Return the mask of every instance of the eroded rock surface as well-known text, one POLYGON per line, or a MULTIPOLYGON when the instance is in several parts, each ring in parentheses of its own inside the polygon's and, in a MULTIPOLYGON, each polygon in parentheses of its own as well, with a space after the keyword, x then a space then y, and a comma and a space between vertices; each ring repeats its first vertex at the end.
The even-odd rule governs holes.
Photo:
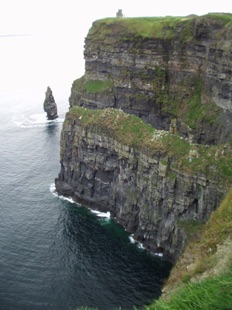
POLYGON ((68 114, 62 130, 61 141, 61 170, 55 182, 58 193, 66 196, 70 196, 79 203, 101 211, 110 211, 112 216, 129 232, 148 249, 153 252, 161 252, 167 260, 175 261, 183 251, 186 241, 185 235, 178 222, 190 220, 206 221, 210 215, 218 206, 226 190, 217 179, 211 180, 203 173, 189 174, 174 168, 174 162, 171 155, 167 160, 166 152, 158 149, 155 156, 149 156, 143 150, 143 144, 140 150, 123 144, 106 134, 98 133, 97 127, 91 126, 83 128, 80 123, 81 116, 74 118, 68 114))
MULTIPOLYGON (((74 82, 70 99, 71 106, 77 105, 93 109, 100 109, 110 107, 123 109, 126 113, 133 113, 151 124, 158 129, 168 130, 173 119, 177 119, 176 128, 183 137, 191 137, 193 142, 204 144, 219 144, 231 140, 232 136, 232 55, 232 26, 222 13, 215 16, 211 14, 205 16, 180 18, 174 21, 169 17, 152 21, 148 19, 148 25, 144 22, 143 28, 136 26, 136 19, 130 26, 130 21, 126 19, 117 19, 111 22, 102 20, 94 22, 86 38, 84 55, 85 61, 85 75, 74 82), (88 86, 95 81, 102 82, 102 87, 93 89, 88 86), (148 28, 147 33, 139 31, 148 28)), ((138 24, 143 22, 137 20, 138 24)))
POLYGON ((44 104, 43 103, 44 110, 47 114, 47 118, 50 120, 52 120, 58 117, 57 110, 57 105, 54 99, 52 91, 50 87, 47 87, 47 91, 46 89, 44 104))
POLYGON ((62 195, 71 196, 79 203, 103 211, 110 211, 112 216, 151 251, 160 253, 173 262, 182 254, 186 244, 186 236, 180 223, 188 220, 207 221, 210 215, 219 205, 231 182, 232 134, 232 35, 231 17, 221 14, 211 14, 201 17, 142 19, 107 19, 94 22, 85 40, 85 75, 73 82, 70 99, 70 110, 64 122, 61 138, 61 170, 55 182, 57 192, 62 195), (148 145, 142 139, 140 145, 125 142, 131 139, 139 128, 141 119, 160 130, 150 141, 151 145, 156 140, 158 144, 162 139, 162 130, 173 137, 180 137, 189 143, 182 144, 180 138, 172 139, 167 138, 165 146, 160 144, 153 153, 146 152, 148 145), (107 113, 100 114, 100 110, 106 110, 122 111, 140 117, 133 128, 129 128, 127 121, 120 123, 118 116, 108 119, 107 113), (87 119, 82 123, 83 118, 91 111, 96 110, 99 120, 91 122, 87 119), (84 110, 80 114, 71 111, 79 106, 84 110), (124 140, 118 137, 115 130, 129 138, 124 140))

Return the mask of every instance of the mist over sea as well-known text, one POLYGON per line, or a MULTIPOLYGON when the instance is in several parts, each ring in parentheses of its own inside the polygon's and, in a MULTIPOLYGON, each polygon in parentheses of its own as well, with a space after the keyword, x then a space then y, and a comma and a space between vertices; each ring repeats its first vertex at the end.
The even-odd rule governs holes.
POLYGON ((168 275, 170 265, 151 255, 141 248, 114 220, 109 219, 108 214, 97 214, 86 208, 58 196, 54 191, 54 180, 59 172, 59 141, 63 120, 69 107, 68 100, 73 80, 81 76, 84 70, 83 51, 83 41, 73 48, 66 36, 53 40, 49 37, 41 37, 30 35, 0 37, 0 207, 0 310, 38 310, 42 309, 61 310, 73 310, 81 306, 86 306, 106 310, 117 309, 130 310, 135 305, 139 307, 160 296, 162 280, 168 275), (58 109, 59 118, 53 121, 48 121, 43 110, 43 103, 47 86, 51 87, 58 109))

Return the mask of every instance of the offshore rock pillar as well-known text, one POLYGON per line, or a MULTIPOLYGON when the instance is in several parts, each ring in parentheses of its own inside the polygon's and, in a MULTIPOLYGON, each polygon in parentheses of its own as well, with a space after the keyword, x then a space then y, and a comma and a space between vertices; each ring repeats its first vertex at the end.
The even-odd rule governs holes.
POLYGON ((47 114, 47 116, 48 120, 52 120, 58 117, 57 112, 57 106, 55 101, 53 95, 52 91, 50 87, 47 87, 47 90, 45 94, 45 98, 43 108, 44 106, 44 110, 47 114))

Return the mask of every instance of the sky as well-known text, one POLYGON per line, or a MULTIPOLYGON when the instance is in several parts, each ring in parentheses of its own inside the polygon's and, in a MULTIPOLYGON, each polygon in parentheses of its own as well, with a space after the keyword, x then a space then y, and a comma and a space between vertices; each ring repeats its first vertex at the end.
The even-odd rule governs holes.
POLYGON ((175 0, 145 0, 141 1, 129 0, 100 0, 96 1, 58 0, 0 0, 0 35, 7 34, 25 33, 42 34, 51 34, 64 33, 68 31, 77 35, 80 33, 86 35, 89 28, 94 20, 106 17, 115 17, 118 9, 122 9, 126 17, 141 16, 167 16, 165 15, 184 16, 190 14, 202 15, 211 12, 232 12, 232 0, 195 0, 191 1, 175 0))
MULTIPOLYGON (((33 71, 37 61, 37 71, 33 74, 39 78, 39 75, 44 77, 46 66, 50 67, 51 76, 56 77, 62 84, 62 75, 70 76, 68 87, 73 79, 81 76, 84 72, 84 59, 83 55, 84 47, 84 40, 93 21, 107 17, 115 17, 117 10, 121 8, 125 17, 148 16, 165 16, 169 15, 178 16, 186 16, 190 14, 204 15, 210 12, 227 12, 232 13, 232 0, 194 0, 190 1, 176 0, 145 0, 141 1, 131 0, 90 0, 86 1, 70 0, 0 0, 0 44, 5 42, 4 36, 9 35, 17 35, 28 34, 40 38, 32 45, 28 45, 27 50, 17 48, 16 52, 12 46, 10 54, 6 48, 0 65, 4 66, 10 78, 14 75, 16 80, 20 80, 15 74, 17 66, 19 76, 24 73, 23 64, 20 65, 25 59, 31 68, 27 69, 33 71), (12 73, 8 69, 7 57, 12 68, 12 73)), ((2 74, 1 86, 6 77, 2 74)), ((0 55, 4 53, 0 45, 0 55)), ((31 76, 32 71, 27 73, 31 76)))

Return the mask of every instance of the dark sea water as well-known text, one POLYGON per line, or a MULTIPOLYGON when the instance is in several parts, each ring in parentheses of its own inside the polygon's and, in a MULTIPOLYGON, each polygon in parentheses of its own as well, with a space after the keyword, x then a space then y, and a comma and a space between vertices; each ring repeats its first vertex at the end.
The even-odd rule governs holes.
POLYGON ((0 38, 0 169, 0 310, 35 310, 39 309, 66 310, 73 310, 81 306, 95 307, 100 310, 123 309, 132 309, 134 304, 139 307, 152 301, 160 296, 162 280, 168 276, 170 265, 151 255, 130 240, 130 236, 113 220, 93 213, 88 209, 57 196, 54 192, 54 180, 59 172, 59 142, 62 123, 68 108, 68 98, 72 80, 79 76, 74 76, 73 60, 69 60, 64 66, 61 55, 46 58, 42 51, 38 52, 38 42, 32 37, 12 38, 0 38), (59 118, 54 121, 47 121, 43 108, 46 88, 50 84, 58 107, 59 118), (66 69, 72 65, 72 69, 66 69))

